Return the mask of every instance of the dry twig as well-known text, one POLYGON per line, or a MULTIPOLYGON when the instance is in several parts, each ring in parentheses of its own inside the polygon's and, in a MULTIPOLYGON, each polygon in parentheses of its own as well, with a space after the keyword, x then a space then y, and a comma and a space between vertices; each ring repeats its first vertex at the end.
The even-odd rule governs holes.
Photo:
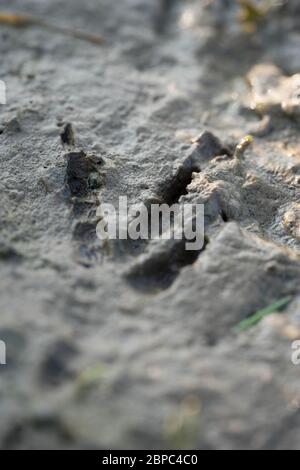
POLYGON ((31 26, 37 26, 72 37, 87 41, 94 44, 100 45, 105 42, 104 38, 100 36, 90 34, 83 31, 73 30, 73 29, 49 23, 39 18, 32 16, 20 14, 12 13, 0 12, 0 23, 19 28, 23 28, 31 26))

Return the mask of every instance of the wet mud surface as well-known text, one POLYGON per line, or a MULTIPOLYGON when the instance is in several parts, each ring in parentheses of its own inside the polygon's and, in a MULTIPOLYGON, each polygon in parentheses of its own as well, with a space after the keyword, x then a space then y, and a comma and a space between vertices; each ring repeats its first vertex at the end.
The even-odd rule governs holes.
POLYGON ((0 368, 0 443, 2 448, 44 448, 81 449, 104 448, 299 449, 300 416, 300 369, 291 362, 291 342, 300 339, 300 76, 300 5, 292 0, 265 13, 251 28, 239 19, 240 9, 233 1, 134 0, 38 1, 2 0, 1 10, 30 14, 55 24, 106 38, 102 46, 36 25, 21 29, 0 24, 1 78, 7 85, 7 104, 0 107, 0 291, 0 339, 7 343, 7 365, 0 368), (130 208, 153 202, 205 204, 205 245, 199 252, 185 252, 182 241, 110 241, 101 244, 95 234, 102 203, 118 204, 119 197, 127 195, 130 208), (237 333, 236 326, 244 319, 284 297, 292 299, 284 310, 269 316, 250 329, 237 333), (254 142, 244 140, 251 133, 254 142))

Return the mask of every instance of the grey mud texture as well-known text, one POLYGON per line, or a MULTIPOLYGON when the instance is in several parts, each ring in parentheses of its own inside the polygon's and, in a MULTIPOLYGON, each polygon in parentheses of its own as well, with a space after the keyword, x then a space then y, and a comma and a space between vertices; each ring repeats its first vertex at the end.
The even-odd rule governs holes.
POLYGON ((300 1, 290 0, 283 7, 272 10, 256 31, 246 33, 237 17, 238 9, 233 1, 91 0, 1 0, 1 10, 30 14, 54 24, 106 37, 106 43, 100 46, 34 25, 23 30, 0 24, 1 78, 7 85, 7 104, 0 107, 0 194, 0 339, 7 343, 7 366, 0 366, 0 446, 5 449, 146 449, 267 449, 300 448, 300 367, 291 363, 291 343, 300 338, 300 123, 299 86, 300 56, 300 1), (206 241, 203 251, 189 255, 178 242, 111 242, 101 245, 96 237, 97 203, 115 203, 126 194, 131 208, 156 201, 205 203, 206 241), (273 314, 241 334, 234 327, 254 312, 288 296, 292 300, 283 312, 273 314), (255 139, 245 152, 235 153, 234 149, 248 133, 255 139))

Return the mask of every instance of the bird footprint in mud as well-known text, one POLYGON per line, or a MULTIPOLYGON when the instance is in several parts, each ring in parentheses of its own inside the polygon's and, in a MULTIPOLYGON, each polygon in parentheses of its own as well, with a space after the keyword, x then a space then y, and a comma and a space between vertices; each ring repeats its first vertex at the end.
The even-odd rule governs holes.
POLYGON ((95 195, 95 191, 101 188, 102 182, 102 178, 99 170, 101 165, 103 165, 103 158, 93 155, 88 155, 82 151, 66 153, 65 157, 67 158, 66 182, 72 196, 75 197, 83 197, 95 195))
MULTIPOLYGON (((205 205, 205 230, 206 244, 210 238, 215 237, 227 221, 237 221, 241 227, 279 244, 286 244, 299 250, 299 207, 293 202, 296 195, 296 187, 289 182, 289 191, 278 185, 277 174, 261 169, 261 161, 255 156, 255 146, 248 151, 253 139, 249 136, 241 140, 235 149, 229 148, 210 132, 204 132, 196 141, 189 155, 170 178, 157 188, 157 193, 163 201, 169 204, 178 201, 182 205, 189 203, 205 205)), ((188 254, 184 248, 184 243, 173 240, 166 242, 161 240, 150 242, 144 254, 137 259, 126 273, 126 277, 134 287, 144 290, 157 290, 169 287, 180 272, 181 268, 194 262, 205 247, 198 251, 188 254)))
MULTIPOLYGON (((200 231, 202 236, 200 245, 192 249, 187 250, 187 243, 186 234, 182 227, 182 219, 178 225, 175 217, 173 227, 173 233, 170 239, 165 239, 151 240, 148 245, 145 251, 130 267, 125 273, 125 277, 133 287, 143 291, 149 291, 156 292, 162 289, 168 288, 174 281, 183 267, 193 263, 196 261, 200 253, 204 250, 208 240, 203 231, 199 230, 199 220, 196 221, 196 214, 191 221, 195 229, 195 241, 200 235, 200 231)), ((159 184, 156 190, 157 197, 162 203, 172 206, 177 203, 184 212, 183 199, 189 205, 188 187, 196 176, 208 163, 211 158, 222 155, 226 158, 232 156, 232 151, 210 132, 203 132, 194 142, 194 144, 189 154, 184 161, 174 168, 174 174, 159 184)))
MULTIPOLYGON (((101 170, 104 163, 103 159, 95 155, 88 155, 82 151, 71 151, 65 155, 67 163, 65 182, 68 189, 73 206, 72 213, 75 220, 73 232, 73 237, 76 247, 76 257, 80 263, 87 267, 99 260, 101 256, 99 243, 96 236, 96 228, 98 220, 96 212, 97 208, 99 190, 103 183, 103 173, 101 170)), ((64 135, 68 141, 74 140, 73 133, 70 132, 70 128, 65 128, 64 135)))

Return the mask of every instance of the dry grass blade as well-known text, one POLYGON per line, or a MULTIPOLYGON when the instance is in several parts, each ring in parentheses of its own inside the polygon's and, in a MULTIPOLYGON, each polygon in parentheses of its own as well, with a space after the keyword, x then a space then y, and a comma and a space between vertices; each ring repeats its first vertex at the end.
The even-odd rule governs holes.
POLYGON ((16 27, 23 27, 27 26, 32 23, 31 22, 30 18, 28 16, 19 14, 0 12, 0 23, 16 27))
POLYGON ((48 29, 48 30, 72 37, 87 41, 94 44, 100 45, 105 42, 104 38, 100 36, 90 34, 83 31, 74 30, 66 27, 60 26, 46 22, 42 19, 26 15, 12 13, 0 12, 0 24, 5 24, 14 27, 27 27, 33 25, 48 29))
POLYGON ((58 33, 79 39, 95 44, 99 45, 104 43, 106 41, 100 36, 94 35, 81 31, 76 30, 51 24, 45 22, 37 19, 38 20, 34 23, 39 26, 44 27, 58 33))

